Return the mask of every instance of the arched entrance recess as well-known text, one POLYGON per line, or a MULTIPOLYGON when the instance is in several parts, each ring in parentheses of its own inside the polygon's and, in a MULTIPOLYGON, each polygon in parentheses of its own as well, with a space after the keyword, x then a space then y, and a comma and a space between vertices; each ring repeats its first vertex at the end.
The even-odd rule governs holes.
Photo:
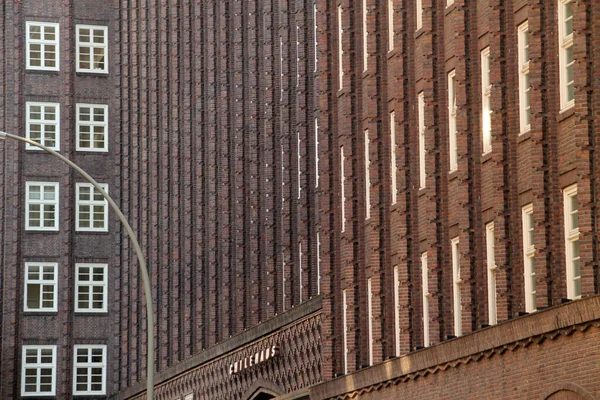
POLYGON ((259 389, 259 392, 255 393, 249 400, 269 400, 275 398, 276 396, 269 391, 259 389))
POLYGON ((285 392, 284 390, 277 385, 264 379, 259 378, 254 382, 242 397, 242 399, 249 400, 267 400, 275 398, 285 392))

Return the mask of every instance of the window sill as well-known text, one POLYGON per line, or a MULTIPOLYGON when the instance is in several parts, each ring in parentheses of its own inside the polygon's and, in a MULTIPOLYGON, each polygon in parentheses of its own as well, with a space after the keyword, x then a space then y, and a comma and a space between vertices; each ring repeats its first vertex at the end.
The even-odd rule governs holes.
POLYGON ((560 111, 557 120, 559 122, 561 122, 569 118, 574 115, 575 111, 574 108, 574 104, 560 111))
POLYGON ((27 68, 25 69, 26 73, 29 74, 52 75, 56 75, 57 77, 60 73, 60 70, 39 69, 27 68))
POLYGON ((101 77, 105 78, 109 77, 109 73, 107 72, 103 72, 83 71, 77 71, 76 74, 76 76, 86 77, 84 76, 93 77, 101 77))
POLYGON ((425 32, 422 26, 421 28, 420 28, 416 31, 415 32, 415 39, 416 39, 423 35, 425 32))
POLYGON ((458 169, 450 171, 449 170, 448 179, 450 182, 458 177, 458 169))
POLYGON ((454 1, 452 4, 448 5, 445 6, 445 14, 446 16, 456 9, 456 4, 454 1))
POLYGON ((527 131, 519 134, 517 139, 517 143, 519 144, 530 139, 531 137, 531 129, 527 131))
POLYGON ((482 154, 481 159, 481 163, 483 164, 492 159, 492 152, 491 150, 487 152, 482 154))

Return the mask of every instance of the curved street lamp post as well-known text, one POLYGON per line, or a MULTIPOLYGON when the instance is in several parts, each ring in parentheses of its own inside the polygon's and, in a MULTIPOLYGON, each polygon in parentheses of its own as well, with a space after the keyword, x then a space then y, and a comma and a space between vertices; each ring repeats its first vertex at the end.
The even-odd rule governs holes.
POLYGON ((62 155, 51 149, 32 140, 19 136, 0 131, 0 139, 11 138, 37 147, 58 158, 75 170, 97 189, 107 201, 118 216, 126 231, 135 249, 139 264, 143 282, 145 294, 147 311, 147 341, 148 345, 147 354, 147 399, 154 399, 154 315, 150 281, 144 256, 136 236, 125 217, 115 202, 101 186, 86 172, 73 162, 62 155))

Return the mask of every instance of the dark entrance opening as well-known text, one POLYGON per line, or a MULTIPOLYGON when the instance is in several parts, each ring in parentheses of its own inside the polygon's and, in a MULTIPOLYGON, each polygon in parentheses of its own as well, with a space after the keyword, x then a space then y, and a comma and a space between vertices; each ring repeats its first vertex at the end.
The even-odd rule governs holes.
POLYGON ((255 397, 254 396, 252 400, 269 400, 275 398, 275 396, 264 392, 260 392, 255 397))

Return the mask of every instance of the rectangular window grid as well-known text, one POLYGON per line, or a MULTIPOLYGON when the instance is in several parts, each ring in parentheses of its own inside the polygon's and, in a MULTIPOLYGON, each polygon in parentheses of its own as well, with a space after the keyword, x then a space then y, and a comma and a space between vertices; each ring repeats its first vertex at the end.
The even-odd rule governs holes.
MULTIPOLYGON (((28 102, 26 104, 26 115, 27 119, 26 128, 26 137, 54 150, 60 150, 60 105, 56 103, 28 102)), ((41 150, 41 149, 27 142, 26 149, 31 150, 41 150)))
POLYGON ((450 172, 457 170, 458 166, 457 143, 457 114, 456 93, 455 74, 455 70, 453 70, 447 75, 448 81, 448 96, 449 138, 449 166, 450 172))
POLYGON ((26 230, 37 230, 58 231, 58 222, 59 212, 58 208, 59 190, 59 183, 35 182, 26 182, 26 197, 27 201, 26 208, 26 230))
POLYGON ((22 347, 21 395, 24 397, 29 396, 54 396, 56 391, 56 346, 52 345, 35 346, 31 345, 26 345, 22 347))
POLYGON ((77 125, 76 133, 77 137, 76 146, 76 151, 87 151, 104 152, 108 151, 108 106, 97 104, 77 104, 77 125))
POLYGON ((574 105, 574 48, 573 33, 574 3, 572 0, 558 0, 559 53, 560 75, 560 98, 561 110, 564 110, 574 105))
POLYGON ((58 71, 60 54, 59 49, 59 24, 55 23, 26 21, 26 68, 30 70, 41 70, 58 71))
POLYGON ((525 302, 526 312, 532 312, 536 311, 536 275, 534 258, 535 254, 534 239, 534 231, 533 208, 533 204, 528 204, 522 208, 523 240, 524 268, 524 278, 525 302))
POLYGON ((489 324, 493 325, 497 323, 497 302, 496 279, 497 266, 495 259, 495 246, 494 227, 494 223, 491 222, 485 225, 486 239, 487 274, 488 280, 488 316, 489 324))
POLYGON ((530 63, 529 50, 529 34, 528 23, 527 21, 518 26, 518 51, 519 73, 519 103, 520 125, 520 132, 523 133, 530 130, 531 116, 530 98, 531 86, 529 78, 529 67, 530 63))
POLYGON ((108 28, 104 26, 77 25, 77 42, 76 46, 77 60, 77 72, 108 73, 108 54, 107 50, 108 40, 108 28))
POLYGON ((32 311, 43 312, 57 312, 57 275, 58 263, 47 263, 27 262, 25 265, 24 311, 28 312, 32 311))
POLYGON ((581 270, 578 215, 579 205, 577 195, 577 186, 573 185, 564 189, 563 193, 564 203, 565 246, 566 252, 567 291, 568 298, 573 299, 580 299, 582 294, 581 281, 581 270))
POLYGON ((107 312, 107 264, 82 264, 76 264, 76 278, 75 285, 76 289, 75 298, 75 311, 79 312, 100 313, 107 312))
POLYGON ((488 47, 481 51, 481 70, 482 92, 482 152, 485 154, 492 151, 492 137, 491 116, 492 112, 491 107, 491 94, 492 88, 490 70, 490 48, 488 47))
POLYGON ((73 391, 73 395, 103 395, 106 391, 105 385, 106 377, 106 345, 74 345, 74 368, 73 391))
POLYGON ((460 270, 459 238, 456 237, 451 240, 452 268, 453 272, 453 303, 454 325, 454 333, 457 337, 462 335, 462 315, 461 292, 461 284, 462 282, 460 270))
MULTIPOLYGON (((86 183, 76 183, 76 197, 77 201, 76 208, 76 230, 81 231, 95 231, 108 232, 108 203, 101 193, 90 184, 86 183)), ((106 191, 108 191, 108 187, 105 183, 100 186, 106 191)))

